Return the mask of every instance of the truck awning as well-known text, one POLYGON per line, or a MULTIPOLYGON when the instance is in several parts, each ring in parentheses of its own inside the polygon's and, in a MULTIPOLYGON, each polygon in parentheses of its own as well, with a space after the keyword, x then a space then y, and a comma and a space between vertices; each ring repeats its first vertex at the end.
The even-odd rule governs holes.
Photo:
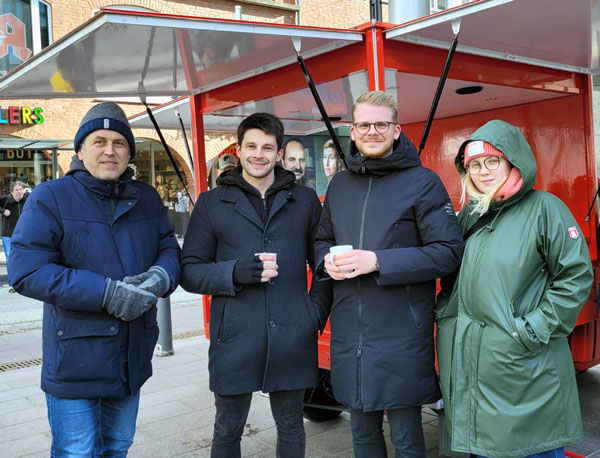
POLYGON ((139 12, 102 10, 99 14, 0 79, 0 99, 35 99, 69 97, 91 98, 133 96, 186 96, 216 88, 296 62, 296 55, 292 39, 300 40, 302 53, 305 58, 313 57, 363 40, 363 33, 352 31, 176 16, 139 12))
POLYGON ((454 36, 451 22, 460 20, 460 33, 457 51, 472 54, 578 73, 592 74, 600 71, 598 51, 600 36, 600 6, 597 0, 479 0, 397 26, 385 32, 386 38, 439 48, 448 49, 454 36))

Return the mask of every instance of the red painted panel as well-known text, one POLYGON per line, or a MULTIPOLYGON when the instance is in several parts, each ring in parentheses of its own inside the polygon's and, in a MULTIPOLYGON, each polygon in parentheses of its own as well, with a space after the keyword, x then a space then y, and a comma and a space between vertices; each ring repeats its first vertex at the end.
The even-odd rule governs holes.
MULTIPOLYGON (((296 90, 306 88, 306 81, 299 65, 295 63, 272 71, 246 79, 240 82, 205 92, 206 102, 202 109, 204 114, 233 107, 247 102, 265 99, 292 92, 296 90)), ((307 67, 315 84, 340 78, 353 72, 365 70, 367 64, 364 44, 357 43, 326 54, 305 60, 307 67)))
MULTIPOLYGON (((522 88, 548 90, 578 94, 585 88, 585 76, 563 71, 478 56, 456 52, 447 78, 460 80, 494 84, 522 88)), ((447 56, 447 50, 431 48, 387 39, 384 43, 385 67, 395 69, 404 72, 439 77, 447 56)))

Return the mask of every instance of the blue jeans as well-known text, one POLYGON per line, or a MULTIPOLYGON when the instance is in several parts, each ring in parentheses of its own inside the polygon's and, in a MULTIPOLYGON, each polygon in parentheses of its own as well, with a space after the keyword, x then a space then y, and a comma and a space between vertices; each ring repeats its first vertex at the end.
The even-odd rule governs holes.
MULTIPOLYGON (((564 453, 565 449, 564 447, 554 449, 543 452, 538 453, 524 457, 525 458, 562 458, 566 457, 564 453)), ((476 455, 480 458, 485 458, 485 457, 478 455, 476 455)))
POLYGON ((8 261, 10 250, 10 246, 11 238, 9 237, 2 236, 2 241, 3 249, 5 254, 7 270, 8 270, 8 261))
MULTIPOLYGON (((421 421, 421 406, 414 407, 386 410, 391 432, 391 439, 396 451, 396 458, 412 457, 421 458, 426 456, 426 450, 421 421)), ((387 458, 386 446, 383 434, 383 411, 364 412, 360 410, 351 410, 351 425, 355 458, 387 458)))
POLYGON ((129 448, 133 442, 139 403, 139 392, 135 395, 120 399, 105 398, 91 399, 66 399, 58 398, 46 393, 48 415, 52 436, 51 458, 100 457, 108 456, 115 457, 126 457, 129 448))
MULTIPOLYGON (((299 390, 279 391, 269 393, 271 409, 277 430, 276 458, 303 458, 305 454, 306 439, 303 422, 303 407, 304 389, 299 390)), ((220 395, 215 393, 216 414, 211 452, 211 458, 241 458, 240 442, 250 407, 252 397, 252 393, 236 395, 220 395)))

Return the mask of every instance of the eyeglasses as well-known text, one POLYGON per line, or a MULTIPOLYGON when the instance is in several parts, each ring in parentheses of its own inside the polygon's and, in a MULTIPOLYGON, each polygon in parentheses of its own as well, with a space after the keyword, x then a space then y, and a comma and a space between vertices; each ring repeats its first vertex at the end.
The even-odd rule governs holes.
MULTIPOLYGON (((501 160, 499 157, 492 156, 487 158, 483 162, 483 164, 488 171, 492 171, 497 169, 499 167, 501 160)), ((472 161, 467 164, 467 168, 470 174, 475 175, 479 173, 481 169, 482 164, 476 161, 472 161)))
POLYGON ((393 122, 383 121, 379 121, 374 123, 362 122, 354 123, 353 125, 358 133, 365 134, 369 132, 371 126, 374 126, 376 131, 381 134, 387 133, 391 125, 395 125, 398 123, 393 122))

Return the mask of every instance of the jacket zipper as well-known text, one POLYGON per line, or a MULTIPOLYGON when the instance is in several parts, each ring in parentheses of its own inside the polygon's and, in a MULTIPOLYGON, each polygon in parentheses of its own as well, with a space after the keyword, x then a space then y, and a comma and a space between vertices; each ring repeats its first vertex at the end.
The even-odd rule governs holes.
MULTIPOLYGON (((361 290, 361 283, 360 278, 357 279, 358 313, 358 346, 356 355, 358 360, 357 363, 357 400, 360 406, 362 404, 362 349, 363 339, 361 323, 362 321, 362 302, 360 290, 361 290)), ((372 184, 372 177, 369 178, 367 191, 363 205, 361 219, 361 223, 359 239, 359 245, 358 249, 363 249, 364 228, 367 206, 370 195, 372 184)), ((363 167, 364 169, 364 162, 363 167)))
POLYGON ((473 411, 473 436, 475 441, 477 439, 477 435, 476 422, 478 402, 478 395, 479 391, 478 386, 478 376, 479 364, 481 349, 481 343, 483 331, 486 325, 484 322, 478 322, 479 328, 476 347, 477 351, 477 355, 474 374, 474 388, 473 411))

